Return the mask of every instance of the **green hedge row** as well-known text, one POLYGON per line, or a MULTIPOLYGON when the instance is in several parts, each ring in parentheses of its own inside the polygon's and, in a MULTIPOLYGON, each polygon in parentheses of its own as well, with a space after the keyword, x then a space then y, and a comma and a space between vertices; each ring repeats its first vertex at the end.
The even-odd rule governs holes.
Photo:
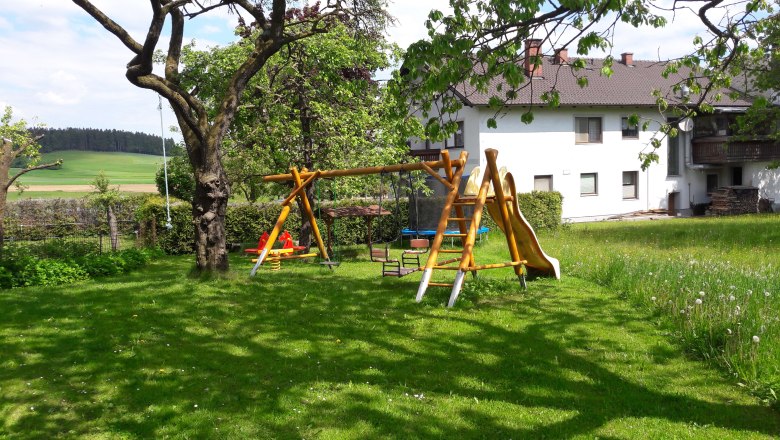
MULTIPOLYGON (((157 238, 156 244, 168 254, 181 254, 192 253, 195 234, 190 203, 178 202, 171 206, 171 229, 165 228, 166 214, 163 198, 151 198, 138 210, 137 215, 139 223, 154 221, 157 238)), ((226 216, 226 238, 228 243, 255 244, 264 231, 272 230, 281 212, 280 203, 260 203, 258 204, 229 204, 226 216)), ((398 238, 401 230, 408 225, 408 201, 400 200, 397 209, 395 202, 383 203, 383 208, 394 214, 372 219, 372 241, 377 242, 390 241, 398 238)), ((367 243, 367 228, 365 220, 361 218, 340 218, 335 221, 331 232, 333 244, 346 245, 367 243)), ((301 225, 299 209, 294 205, 283 227, 297 239, 301 225)), ((369 200, 344 200, 335 202, 324 202, 321 207, 368 206, 377 202, 369 200)), ((325 220, 321 218, 320 206, 314 206, 314 211, 323 239, 327 241, 325 220)), ((144 234, 149 235, 149 226, 145 226, 144 234)))
POLYGON ((533 191, 529 193, 517 193, 518 205, 525 218, 535 230, 556 230, 561 226, 562 206, 563 196, 558 192, 533 191))
MULTIPOLYGON (((171 208, 171 229, 165 229, 166 213, 164 199, 159 196, 148 199, 135 214, 139 223, 152 220, 155 224, 157 239, 156 244, 168 254, 181 254, 192 253, 195 234, 190 203, 175 202, 171 208)), ((254 244, 264 231, 271 231, 281 212, 281 204, 268 202, 255 204, 229 204, 226 216, 226 235, 228 243, 254 244)), ((561 225, 562 195, 557 192, 535 192, 518 194, 518 203, 525 217, 535 229, 556 230, 561 225)), ((383 208, 394 214, 372 218, 372 242, 384 242, 398 240, 402 229, 409 225, 409 203, 407 199, 400 199, 397 206, 394 200, 383 202, 383 208)), ((352 217, 336 219, 331 232, 332 242, 336 245, 350 245, 367 243, 367 230, 366 219, 352 217)), ((313 207, 323 239, 327 241, 326 225, 319 208, 354 206, 369 206, 377 202, 369 199, 326 201, 313 207)), ((299 209, 294 205, 284 226, 297 240, 301 225, 299 209)), ((489 215, 483 215, 482 224, 495 231, 496 226, 489 215)))

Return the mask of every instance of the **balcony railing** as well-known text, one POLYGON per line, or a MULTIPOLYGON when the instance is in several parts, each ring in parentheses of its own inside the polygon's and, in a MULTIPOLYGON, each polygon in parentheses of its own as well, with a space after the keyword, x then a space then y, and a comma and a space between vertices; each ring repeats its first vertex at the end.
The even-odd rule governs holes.
POLYGON ((729 137, 706 137, 692 140, 692 155, 693 163, 698 164, 721 164, 743 162, 754 162, 780 160, 780 143, 762 140, 746 141, 729 141, 729 137))
POLYGON ((441 150, 437 149, 420 149, 416 150, 412 149, 414 150, 410 150, 409 155, 416 158, 420 161, 436 161, 440 160, 440 154, 441 150))

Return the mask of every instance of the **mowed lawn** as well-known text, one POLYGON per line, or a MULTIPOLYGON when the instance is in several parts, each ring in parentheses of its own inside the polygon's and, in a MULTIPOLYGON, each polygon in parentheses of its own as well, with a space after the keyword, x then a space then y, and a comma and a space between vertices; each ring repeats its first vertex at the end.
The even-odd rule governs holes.
MULTIPOLYGON (((414 302, 419 273, 400 279, 380 277, 380 266, 363 260, 346 261, 332 273, 316 265, 285 262, 281 271, 272 272, 263 267, 255 279, 248 278, 249 260, 235 256, 229 276, 205 280, 188 277, 192 256, 162 258, 143 271, 120 277, 53 288, 26 288, 0 292, 0 354, 0 435, 16 438, 86 437, 91 438, 530 438, 659 438, 775 438, 780 432, 779 415, 714 368, 686 357, 665 331, 648 319, 648 311, 636 308, 614 292, 564 272, 563 280, 537 279, 523 292, 509 270, 487 271, 467 286, 455 309, 444 308, 450 292, 432 287, 421 305, 414 302)), ((480 263, 505 259, 502 236, 494 235, 475 250, 480 263)))
MULTIPOLYGON (((42 170, 31 172, 20 177, 21 183, 28 186, 75 185, 89 185, 93 182, 99 171, 103 170, 113 185, 130 184, 154 184, 155 173, 163 162, 162 156, 158 156, 130 153, 95 152, 85 151, 60 151, 42 155, 41 163, 47 163, 62 159, 63 163, 61 169, 53 170, 42 170)), ((12 169, 12 174, 16 171, 12 169)))

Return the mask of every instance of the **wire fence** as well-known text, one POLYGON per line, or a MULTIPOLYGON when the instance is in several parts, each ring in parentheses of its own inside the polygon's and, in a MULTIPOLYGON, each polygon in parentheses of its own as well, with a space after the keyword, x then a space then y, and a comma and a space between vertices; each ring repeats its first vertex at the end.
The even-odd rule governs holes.
POLYGON ((46 257, 52 246, 77 246, 90 249, 96 252, 101 253, 135 247, 138 240, 138 224, 133 221, 117 221, 118 233, 118 238, 115 249, 112 244, 107 223, 48 223, 18 224, 5 228, 5 245, 9 245, 23 247, 31 253, 40 257, 46 257))

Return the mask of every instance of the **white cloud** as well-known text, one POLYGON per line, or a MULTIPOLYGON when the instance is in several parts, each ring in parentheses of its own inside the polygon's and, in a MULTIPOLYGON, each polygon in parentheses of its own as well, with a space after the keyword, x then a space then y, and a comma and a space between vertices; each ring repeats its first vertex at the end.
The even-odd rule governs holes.
POLYGON ((388 29, 387 34, 389 40, 398 44, 401 48, 406 49, 410 44, 419 40, 427 38, 427 31, 425 23, 431 10, 436 9, 440 10, 444 12, 451 11, 448 0, 430 0, 426 1, 412 0, 396 0, 391 2, 389 10, 398 23, 388 29))

